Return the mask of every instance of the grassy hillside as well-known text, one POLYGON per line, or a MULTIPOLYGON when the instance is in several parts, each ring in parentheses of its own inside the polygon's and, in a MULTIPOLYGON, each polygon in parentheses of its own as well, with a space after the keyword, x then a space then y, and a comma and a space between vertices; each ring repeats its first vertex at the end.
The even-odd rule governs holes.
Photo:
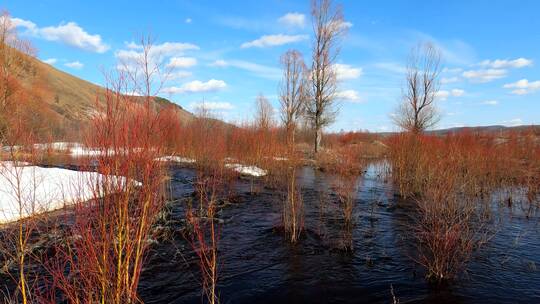
MULTIPOLYGON (((47 93, 43 101, 48 107, 47 111, 55 113, 56 118, 62 122, 63 134, 70 134, 75 137, 73 130, 80 130, 85 124, 96 112, 96 97, 100 95, 104 92, 104 88, 59 70, 36 59, 32 59, 38 72, 36 75, 44 86, 47 93)), ((175 107, 177 113, 180 120, 184 122, 190 122, 194 117, 190 112, 164 98, 158 97, 155 100, 157 109, 161 109, 171 105, 175 107)))

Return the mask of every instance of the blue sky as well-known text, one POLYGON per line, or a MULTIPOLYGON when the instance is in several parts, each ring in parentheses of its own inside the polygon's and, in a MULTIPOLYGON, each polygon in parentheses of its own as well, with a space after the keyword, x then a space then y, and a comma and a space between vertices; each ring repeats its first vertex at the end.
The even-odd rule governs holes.
MULTIPOLYGON (((3 4, 15 20, 21 35, 31 40, 39 50, 38 56, 57 68, 98 84, 103 84, 102 71, 114 68, 118 58, 137 50, 132 45, 142 33, 151 33, 156 39, 156 43, 168 56, 165 60, 175 65, 175 78, 167 83, 162 95, 191 111, 203 100, 222 118, 229 121, 245 121, 251 117, 255 98, 260 92, 278 107, 277 91, 280 75, 279 56, 290 48, 298 49, 308 60, 312 32, 308 0, 296 1, 269 0, 247 1, 41 1, 18 0, 3 4)), ((410 1, 350 1, 341 1, 349 30, 342 43, 342 50, 338 60, 343 98, 339 118, 329 129, 384 131, 395 130, 391 120, 400 98, 407 55, 412 47, 423 41, 431 41, 442 50, 444 67, 439 101, 442 117, 439 128, 458 126, 540 124, 540 1, 410 1)))

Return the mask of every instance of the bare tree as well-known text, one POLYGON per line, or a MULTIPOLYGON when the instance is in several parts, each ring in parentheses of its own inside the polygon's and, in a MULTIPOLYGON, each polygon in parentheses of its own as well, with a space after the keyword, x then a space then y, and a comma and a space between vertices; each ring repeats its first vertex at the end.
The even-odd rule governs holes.
POLYGON ((304 114, 307 91, 307 70, 301 53, 295 50, 290 50, 283 54, 280 59, 283 69, 283 78, 280 87, 280 105, 281 119, 286 131, 287 143, 294 146, 296 128, 299 118, 304 114))
POLYGON ((273 124, 273 108, 269 101, 263 94, 259 94, 256 99, 256 116, 255 120, 257 128, 266 130, 270 128, 273 124))
POLYGON ((439 115, 436 107, 437 93, 439 89, 439 79, 441 68, 441 53, 433 44, 429 43, 419 44, 419 45, 412 50, 408 62, 406 80, 406 87, 403 91, 402 101, 394 118, 395 123, 403 129, 415 133, 420 133, 436 125, 439 120, 439 115))
POLYGON ((312 125, 315 134, 314 149, 316 153, 320 150, 323 128, 333 122, 337 114, 337 110, 335 106, 336 98, 337 80, 335 70, 333 66, 339 53, 339 42, 346 30, 341 7, 336 5, 330 0, 312 0, 311 11, 314 34, 314 39, 312 49, 311 86, 311 97, 306 109, 306 113, 312 125))

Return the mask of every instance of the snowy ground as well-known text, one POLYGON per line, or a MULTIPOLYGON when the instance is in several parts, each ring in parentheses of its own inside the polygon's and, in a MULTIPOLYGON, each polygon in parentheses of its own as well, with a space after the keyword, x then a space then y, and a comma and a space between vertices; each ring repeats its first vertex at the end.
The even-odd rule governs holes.
POLYGON ((248 175, 256 177, 261 177, 267 175, 267 174, 266 170, 264 170, 255 166, 248 166, 240 164, 226 164, 225 167, 228 168, 232 169, 239 173, 243 175, 248 175))
MULTIPOLYGON (((100 183, 105 176, 95 172, 76 171, 58 168, 46 168, 35 166, 20 162, 16 163, 6 161, 0 163, 0 224, 15 221, 22 218, 62 208, 73 203, 86 201, 94 198, 95 185, 100 183)), ((126 178, 111 176, 106 179, 111 183, 125 183, 126 178)))

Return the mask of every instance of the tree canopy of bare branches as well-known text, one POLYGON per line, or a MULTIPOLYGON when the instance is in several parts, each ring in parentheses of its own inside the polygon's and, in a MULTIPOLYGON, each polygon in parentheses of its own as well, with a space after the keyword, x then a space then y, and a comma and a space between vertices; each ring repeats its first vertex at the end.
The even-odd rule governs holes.
POLYGON ((333 66, 339 53, 339 43, 346 30, 341 7, 336 5, 330 0, 313 0, 311 6, 311 11, 314 34, 314 39, 312 48, 311 85, 310 100, 307 104, 306 110, 306 114, 310 121, 314 130, 315 135, 314 148, 316 154, 319 151, 321 143, 323 128, 333 122, 337 114, 336 101, 337 79, 335 70, 333 66))
POLYGON ((403 90, 402 101, 394 118, 395 123, 404 130, 415 133, 420 133, 436 125, 439 120, 439 116, 436 105, 437 97, 437 93, 439 89, 439 78, 441 70, 441 53, 432 43, 425 43, 419 45, 412 50, 408 62, 406 78, 406 86, 403 90))
POLYGON ((256 99, 256 112, 255 121, 257 128, 261 129, 266 130, 270 129, 273 125, 274 122, 273 117, 273 108, 268 99, 263 95, 259 94, 256 99))
POLYGON ((298 119, 303 115, 305 109, 305 105, 307 94, 307 77, 308 73, 301 53, 295 50, 289 50, 281 56, 280 60, 283 70, 283 78, 280 87, 280 108, 281 120, 285 128, 288 145, 293 145, 295 140, 295 133, 298 119))

